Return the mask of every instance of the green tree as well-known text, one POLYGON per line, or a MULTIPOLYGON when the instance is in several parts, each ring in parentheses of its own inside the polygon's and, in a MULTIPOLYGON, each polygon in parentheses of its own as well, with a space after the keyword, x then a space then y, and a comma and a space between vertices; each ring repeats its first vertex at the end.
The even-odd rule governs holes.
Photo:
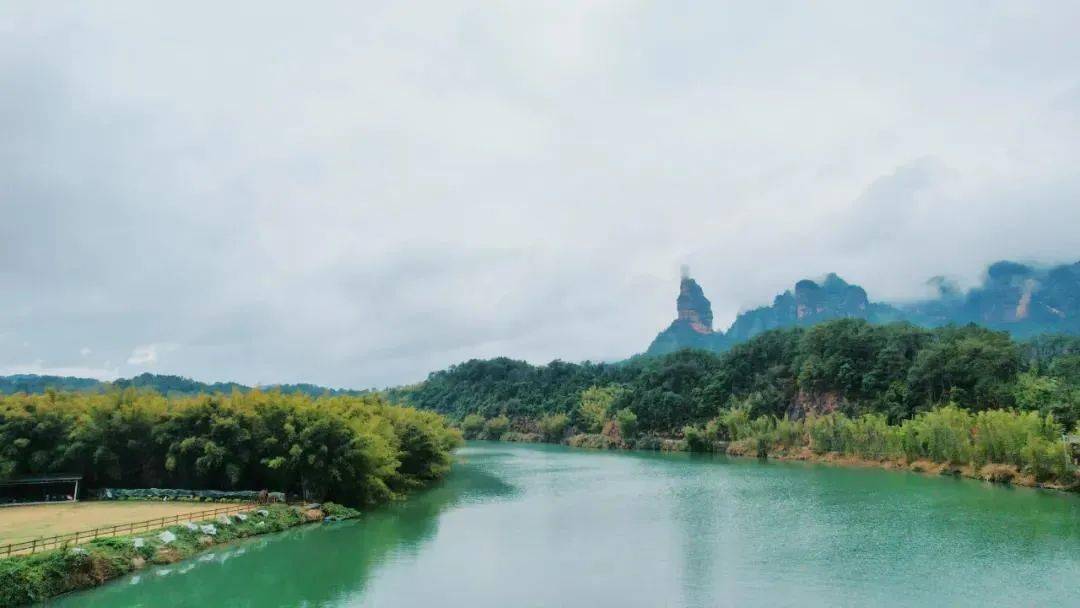
POLYGON ((638 419, 636 414, 627 407, 616 412, 615 417, 615 421, 618 427, 620 435, 624 440, 629 440, 635 438, 638 432, 638 419))
POLYGON ((749 407, 742 405, 723 412, 719 415, 722 428, 726 429, 726 435, 731 441, 736 441, 750 436, 750 424, 751 420, 749 407))
POLYGON ((625 391, 620 387, 613 385, 607 386, 592 386, 582 392, 578 409, 578 416, 585 431, 592 433, 597 433, 601 431, 611 412, 614 403, 625 391))
POLYGON ((494 440, 499 440, 509 430, 510 422, 509 418, 503 414, 490 419, 485 423, 484 430, 484 434, 487 439, 494 440))
POLYGON ((461 423, 461 428, 465 438, 468 439, 475 439, 482 430, 484 429, 485 421, 484 417, 478 414, 470 414, 465 416, 461 423))
POLYGON ((1071 458, 1067 451, 1064 443, 1060 441, 1052 441, 1042 437, 1032 436, 1022 450, 1022 457, 1025 469, 1039 481, 1045 481, 1056 479, 1064 483, 1072 482, 1075 474, 1071 458))
POLYGON ((318 500, 328 499, 351 504, 373 504, 447 473, 451 452, 461 438, 438 414, 391 405, 378 395, 311 397, 300 391, 292 393, 252 391, 166 398, 152 391, 129 389, 104 393, 71 393, 55 391, 39 395, 0 396, 0 477, 49 474, 55 472, 81 472, 88 487, 162 487, 204 489, 276 489, 318 500))
POLYGON ((683 438, 689 451, 694 452, 707 452, 712 451, 712 443, 708 438, 705 432, 700 428, 689 425, 683 428, 683 438))
POLYGON ((919 414, 915 420, 917 435, 923 455, 934 461, 956 464, 965 464, 970 460, 972 450, 971 433, 974 421, 971 413, 951 404, 945 407, 919 414))
POLYGON ((539 427, 544 440, 550 442, 558 442, 562 439, 569 424, 569 418, 566 414, 560 413, 545 416, 539 420, 539 427))

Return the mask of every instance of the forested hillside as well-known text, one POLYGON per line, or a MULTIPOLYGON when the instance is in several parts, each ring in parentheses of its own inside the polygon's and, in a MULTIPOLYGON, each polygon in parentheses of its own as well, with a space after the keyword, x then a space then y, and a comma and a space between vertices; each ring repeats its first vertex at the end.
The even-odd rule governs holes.
POLYGON ((606 416, 625 409, 636 417, 639 431, 678 435, 685 425, 703 424, 723 411, 741 409, 751 416, 800 417, 808 413, 841 412, 847 414, 882 413, 893 423, 949 402, 969 411, 1010 408, 1053 415, 1058 422, 1072 429, 1080 416, 1080 339, 1073 337, 1041 337, 1020 343, 1007 334, 974 326, 927 329, 904 323, 877 325, 855 319, 841 319, 806 327, 767 331, 721 354, 702 351, 683 351, 659 357, 638 357, 619 364, 571 364, 557 361, 541 367, 507 359, 473 360, 430 375, 426 382, 394 392, 391 397, 443 413, 459 421, 474 413, 486 419, 505 414, 513 425, 524 428, 548 414, 566 414, 566 424, 581 429, 590 424, 582 412, 582 392, 591 387, 612 387, 606 416))

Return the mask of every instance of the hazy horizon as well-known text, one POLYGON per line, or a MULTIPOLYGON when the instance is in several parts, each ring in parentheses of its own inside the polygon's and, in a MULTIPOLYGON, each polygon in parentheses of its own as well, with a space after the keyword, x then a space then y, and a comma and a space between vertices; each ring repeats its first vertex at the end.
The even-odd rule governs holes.
POLYGON ((378 387, 420 381, 430 372, 464 360, 503 355, 535 362, 621 359, 642 351, 673 316, 681 264, 687 264, 713 304, 716 327, 725 329, 739 311, 767 304, 798 280, 833 272, 866 289, 873 301, 904 301, 923 295, 927 278, 947 274, 970 288, 997 259, 1054 264, 1080 260, 1080 147, 1080 41, 1070 32, 1080 16, 1076 3, 964 3, 882 6, 848 1, 813 7, 727 3, 681 7, 643 2, 552 5, 330 3, 314 10, 283 3, 73 4, 27 3, 0 5, 0 181, 0 374, 35 373, 111 378, 149 372, 254 384, 307 382, 334 387, 378 387))

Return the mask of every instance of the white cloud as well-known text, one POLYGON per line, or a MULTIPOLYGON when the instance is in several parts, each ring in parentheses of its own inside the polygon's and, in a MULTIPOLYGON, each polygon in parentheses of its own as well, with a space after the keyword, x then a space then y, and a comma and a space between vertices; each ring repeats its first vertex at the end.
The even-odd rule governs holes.
POLYGON ((81 348, 79 352, 81 356, 86 357, 87 357, 93 354, 93 350, 88 347, 85 346, 81 348))
POLYGON ((127 364, 135 366, 151 366, 158 363, 160 355, 177 349, 178 345, 167 343, 153 343, 145 345, 136 346, 127 360, 127 364))

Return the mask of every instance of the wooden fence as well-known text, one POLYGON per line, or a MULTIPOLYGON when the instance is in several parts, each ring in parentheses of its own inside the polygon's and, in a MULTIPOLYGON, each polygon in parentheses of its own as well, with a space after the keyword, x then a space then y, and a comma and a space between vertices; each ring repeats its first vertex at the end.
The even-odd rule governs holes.
POLYGON ((182 522, 210 519, 223 514, 231 514, 254 510, 259 506, 255 504, 236 504, 207 510, 162 517, 148 520, 98 528, 31 540, 0 546, 0 557, 9 557, 13 555, 33 553, 63 546, 67 544, 75 545, 82 541, 89 541, 97 538, 110 537, 125 534, 132 534, 138 531, 151 531, 182 522))

